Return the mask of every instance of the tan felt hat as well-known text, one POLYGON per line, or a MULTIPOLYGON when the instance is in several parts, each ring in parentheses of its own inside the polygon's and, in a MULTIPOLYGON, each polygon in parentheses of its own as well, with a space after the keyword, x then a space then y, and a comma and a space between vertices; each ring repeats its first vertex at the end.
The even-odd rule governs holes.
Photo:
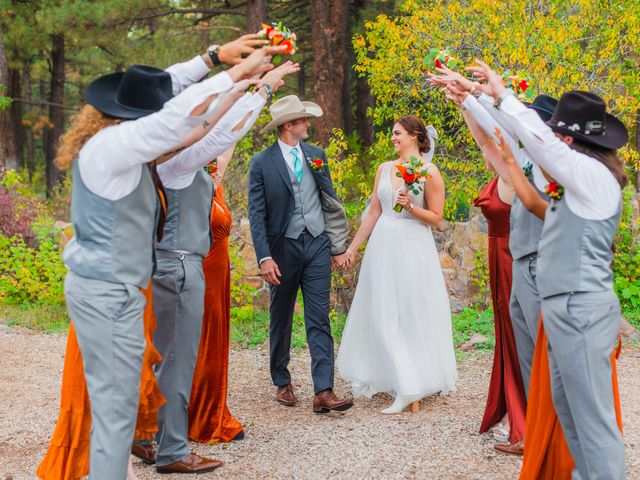
POLYGON ((273 120, 262 129, 261 133, 269 131, 287 122, 302 118, 315 117, 319 117, 323 115, 323 111, 321 107, 314 102, 302 101, 295 95, 288 95, 273 103, 270 107, 270 113, 273 120))

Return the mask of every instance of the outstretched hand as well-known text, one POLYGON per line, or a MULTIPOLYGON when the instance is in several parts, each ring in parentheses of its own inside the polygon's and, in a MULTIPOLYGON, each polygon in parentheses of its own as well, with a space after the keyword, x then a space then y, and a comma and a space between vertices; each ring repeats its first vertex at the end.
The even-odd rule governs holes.
POLYGON ((273 92, 276 92, 284 83, 284 77, 297 72, 300 70, 300 65, 289 60, 264 75, 258 84, 258 87, 267 84, 271 86, 273 92))
POLYGON ((245 34, 234 40, 219 47, 218 52, 218 57, 221 62, 228 65, 234 65, 240 63, 249 55, 253 53, 256 48, 267 45, 270 42, 266 40, 260 35, 256 34, 245 34))
POLYGON ((515 164, 516 160, 512 150, 511 149, 509 143, 505 141, 500 130, 497 126, 494 131, 494 132, 498 140, 498 145, 500 148, 502 158, 507 165, 515 164))
POLYGON ((449 68, 444 65, 435 69, 439 75, 432 73, 428 73, 429 83, 433 85, 445 87, 449 85, 453 85, 461 91, 471 91, 475 85, 473 81, 465 77, 460 73, 449 68))
POLYGON ((489 67, 489 65, 476 58, 476 65, 466 67, 465 70, 471 72, 479 80, 486 82, 478 85, 478 89, 487 94, 497 99, 506 89, 502 77, 496 72, 489 67))

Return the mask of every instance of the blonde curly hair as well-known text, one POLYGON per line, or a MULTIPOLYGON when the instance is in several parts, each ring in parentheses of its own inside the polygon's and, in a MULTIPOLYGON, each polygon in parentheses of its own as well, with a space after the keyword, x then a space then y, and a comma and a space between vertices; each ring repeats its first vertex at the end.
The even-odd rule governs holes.
POLYGON ((87 104, 72 118, 69 128, 60 138, 56 157, 54 162, 58 169, 63 170, 69 168, 81 149, 87 141, 99 131, 105 128, 122 122, 122 119, 111 118, 104 115, 91 105, 87 104))

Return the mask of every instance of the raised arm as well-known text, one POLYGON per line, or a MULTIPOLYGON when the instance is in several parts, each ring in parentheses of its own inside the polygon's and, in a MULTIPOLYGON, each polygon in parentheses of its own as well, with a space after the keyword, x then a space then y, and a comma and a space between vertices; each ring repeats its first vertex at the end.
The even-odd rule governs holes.
POLYGON ((526 176, 515 159, 509 144, 505 141, 499 128, 496 128, 495 134, 498 139, 501 153, 505 164, 511 179, 511 185, 515 191, 519 199, 528 210, 539 218, 544 220, 548 202, 541 197, 526 176))

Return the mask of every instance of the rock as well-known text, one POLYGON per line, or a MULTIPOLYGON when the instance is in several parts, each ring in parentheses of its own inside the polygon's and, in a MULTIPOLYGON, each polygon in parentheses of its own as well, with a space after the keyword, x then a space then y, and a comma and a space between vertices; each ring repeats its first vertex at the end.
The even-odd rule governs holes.
POLYGON ((268 288, 264 287, 255 292, 253 295, 253 299, 254 309, 259 311, 262 310, 266 310, 269 308, 270 300, 270 292, 268 288))
POLYGON ((447 269, 453 269, 455 266, 454 260, 451 257, 451 256, 444 252, 441 252, 439 255, 441 268, 444 270, 447 269))
POLYGON ((624 341, 635 341, 640 340, 640 332, 632 325, 623 316, 621 320, 620 331, 621 336, 624 341))
POLYGON ((470 351, 474 349, 478 344, 485 344, 489 342, 489 340, 481 334, 475 333, 471 338, 460 347, 460 350, 465 351, 470 351))

